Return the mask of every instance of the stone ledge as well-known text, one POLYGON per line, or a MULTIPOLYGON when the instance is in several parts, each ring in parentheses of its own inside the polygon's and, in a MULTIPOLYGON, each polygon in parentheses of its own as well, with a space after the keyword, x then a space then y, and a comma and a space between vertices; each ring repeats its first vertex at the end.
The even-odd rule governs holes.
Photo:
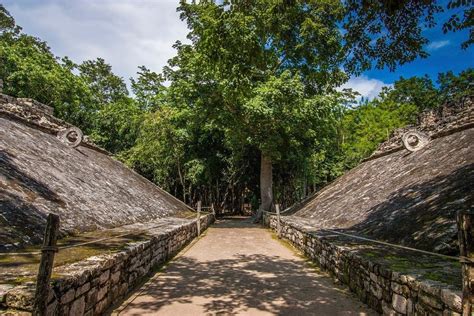
POLYGON ((418 130, 427 134, 432 139, 449 135, 474 126, 474 101, 470 98, 469 98, 458 104, 446 104, 439 108, 424 112, 419 115, 417 125, 404 128, 400 128, 393 131, 389 139, 379 145, 375 152, 369 157, 362 161, 372 160, 404 149, 402 142, 402 135, 408 131, 413 130, 418 130))
MULTIPOLYGON (((84 260, 66 266, 60 267, 53 272, 59 276, 52 281, 52 288, 48 302, 48 315, 96 315, 105 312, 109 307, 118 302, 146 276, 175 255, 197 236, 197 226, 195 220, 184 224, 179 224, 152 234, 149 240, 131 243, 126 249, 112 254, 105 254, 88 258, 84 260)), ((33 294, 35 287, 33 282, 25 285, 0 289, 0 314, 23 313, 29 313, 32 309, 33 294)), ((214 220, 213 215, 209 214, 201 216, 201 232, 209 227, 214 220)))
MULTIPOLYGON (((302 227, 286 221, 284 216, 281 221, 281 237, 289 241, 309 258, 330 274, 335 280, 348 286, 362 302, 368 305, 380 314, 391 315, 460 315, 461 309, 461 292, 457 289, 450 288, 443 283, 421 279, 416 275, 405 274, 388 268, 373 260, 363 257, 348 246, 334 243, 330 234, 316 231, 310 227, 302 227)), ((277 223, 276 216, 266 214, 263 222, 272 229, 276 231, 277 223)))
MULTIPOLYGON (((3 94, 0 94, 0 115, 9 119, 17 121, 36 129, 56 136, 61 130, 73 127, 73 125, 55 117, 53 114, 53 108, 32 99, 26 98, 17 98, 3 94)), ((96 145, 85 135, 80 145, 86 147, 108 155, 112 155, 108 151, 96 145)))

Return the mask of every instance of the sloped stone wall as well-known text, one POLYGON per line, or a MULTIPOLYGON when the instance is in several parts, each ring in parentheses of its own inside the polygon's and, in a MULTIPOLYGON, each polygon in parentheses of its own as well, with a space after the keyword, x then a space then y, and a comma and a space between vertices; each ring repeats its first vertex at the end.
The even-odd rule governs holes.
MULTIPOLYGON (((48 305, 48 315, 68 315, 72 316, 89 315, 101 315, 114 304, 121 301, 144 277, 178 253, 186 245, 197 236, 197 228, 196 221, 188 222, 180 225, 169 230, 155 233, 148 241, 135 243, 123 251, 108 255, 102 255, 90 258, 67 266, 54 272, 60 273, 61 278, 53 282, 53 288, 50 294, 48 305)), ((34 285, 20 286, 9 291, 0 300, 0 307, 12 309, 19 311, 32 311, 34 285)), ((213 214, 201 217, 201 231, 207 228, 214 220, 213 214)))
POLYGON ((60 233, 62 237, 73 234, 111 228, 168 217, 186 217, 191 210, 187 205, 116 160, 103 150, 86 140, 74 149, 63 142, 56 136, 61 130, 73 126, 54 117, 46 105, 39 104, 33 100, 18 99, 0 94, 0 251, 21 248, 26 245, 41 243, 47 215, 51 213, 59 214, 61 221, 60 233))
MULTIPOLYGON (((338 281, 348 286, 357 296, 361 301, 383 315, 461 315, 461 300, 460 293, 446 288, 441 288, 427 282, 423 282, 411 276, 387 269, 376 263, 361 257, 348 249, 332 243, 323 236, 309 232, 292 224, 286 222, 282 216, 281 223, 280 237, 289 241, 306 256, 327 272, 338 281)), ((276 216, 267 214, 263 221, 273 230, 277 231, 277 221, 276 216)))

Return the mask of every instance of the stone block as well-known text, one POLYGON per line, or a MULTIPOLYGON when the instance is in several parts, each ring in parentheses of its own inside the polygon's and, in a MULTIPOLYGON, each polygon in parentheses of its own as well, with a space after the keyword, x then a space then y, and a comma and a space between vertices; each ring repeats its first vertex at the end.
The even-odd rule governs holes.
POLYGON ((420 301, 429 306, 436 309, 441 310, 442 310, 443 306, 442 301, 441 303, 440 298, 437 298, 428 294, 424 292, 420 292, 418 297, 420 301))
POLYGON ((66 304, 72 301, 75 297, 75 289, 70 289, 64 294, 60 297, 61 306, 62 305, 66 304))
POLYGON ((394 281, 403 285, 406 285, 407 283, 407 279, 406 275, 402 274, 399 272, 393 271, 392 274, 391 279, 394 281))
POLYGON ((76 295, 75 293, 76 298, 80 296, 90 290, 91 286, 90 282, 89 282, 87 283, 86 283, 80 287, 76 290, 76 295))
POLYGON ((381 300, 383 295, 383 291, 381 287, 377 284, 372 282, 370 288, 371 293, 379 300, 381 300))
POLYGON ((55 300, 47 306, 46 315, 47 316, 53 316, 57 314, 58 310, 58 302, 59 301, 55 300))
POLYGON ((415 306, 413 301, 410 297, 407 301, 407 315, 410 316, 415 315, 415 306))
POLYGON ((447 289, 442 289, 441 292, 441 298, 442 302, 446 305, 452 310, 456 312, 461 313, 462 311, 462 293, 456 293, 451 290, 447 289))
POLYGON ((110 274, 110 270, 107 270, 105 271, 101 274, 99 278, 99 282, 101 285, 105 283, 109 278, 110 274))
POLYGON ((430 281, 426 280, 427 281, 420 282, 420 286, 419 287, 423 292, 427 293, 432 296, 439 297, 441 296, 441 291, 440 287, 436 284, 430 281))
POLYGON ((396 293, 402 295, 406 297, 409 297, 410 295, 410 290, 407 285, 402 285, 398 283, 394 282, 391 282, 391 290, 396 293))
POLYGON ((392 306, 394 310, 402 314, 406 314, 407 310, 407 299, 404 297, 398 294, 395 294, 395 292, 392 296, 392 306))
POLYGON ((401 315, 391 308, 386 302, 382 302, 382 307, 383 315, 386 316, 396 316, 401 315))
POLYGON ((121 271, 116 271, 118 272, 113 273, 110 278, 112 283, 113 284, 118 283, 118 282, 120 279, 121 271))
POLYGON ((85 297, 83 296, 77 299, 73 302, 69 311, 69 316, 81 316, 84 314, 85 308, 85 297))
POLYGON ((92 309, 94 305, 95 305, 98 300, 97 299, 97 295, 98 293, 97 288, 92 288, 86 295, 86 310, 92 309))
POLYGON ((96 304, 94 308, 94 314, 96 315, 100 315, 105 311, 108 306, 108 302, 107 299, 104 299, 96 304))
POLYGON ((457 312, 452 311, 452 310, 447 309, 443 311, 443 316, 461 316, 461 314, 457 312))

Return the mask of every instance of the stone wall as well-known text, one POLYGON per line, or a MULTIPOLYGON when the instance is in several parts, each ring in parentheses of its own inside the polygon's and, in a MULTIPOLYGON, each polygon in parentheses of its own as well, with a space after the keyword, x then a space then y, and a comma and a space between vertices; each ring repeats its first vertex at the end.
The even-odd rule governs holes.
POLYGON ((72 147, 58 139, 58 133, 71 125, 51 115, 51 109, 33 100, 17 99, 0 93, 0 251, 16 249, 29 245, 41 243, 47 215, 54 212, 61 218, 60 237, 79 233, 112 228, 137 223, 145 223, 156 219, 170 217, 187 217, 192 210, 184 203, 158 187, 91 143, 85 140, 76 147, 72 147))
MULTIPOLYGON (((196 220, 167 230, 154 233, 149 240, 132 244, 125 250, 116 253, 97 256, 66 266, 56 271, 61 277, 53 281, 53 288, 49 296, 48 309, 48 315, 101 315, 110 307, 119 302, 148 275, 175 255, 186 245, 197 236, 197 229, 196 220)), ((32 311, 34 285, 18 286, 9 291, 0 298, 0 307, 18 311, 32 311)), ((207 228, 214 219, 213 215, 204 215, 201 219, 201 231, 207 228)))
MULTIPOLYGON (((356 294, 359 299, 381 314, 388 315, 461 315, 461 300, 460 293, 447 288, 442 288, 433 283, 419 280, 413 276, 400 273, 387 268, 360 256, 349 249, 332 243, 325 237, 316 233, 307 231, 286 222, 282 216, 281 225, 281 237, 289 241, 306 256, 326 271, 339 282, 349 286, 350 290, 356 294)), ((267 214, 264 219, 265 224, 274 230, 278 229, 276 216, 267 214)))

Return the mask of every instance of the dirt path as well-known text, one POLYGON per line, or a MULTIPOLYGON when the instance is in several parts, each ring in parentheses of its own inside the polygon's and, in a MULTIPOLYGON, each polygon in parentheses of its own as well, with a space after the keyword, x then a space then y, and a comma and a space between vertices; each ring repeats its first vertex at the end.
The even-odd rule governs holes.
POLYGON ((220 220, 207 231, 205 236, 179 255, 164 271, 156 275, 133 296, 114 312, 123 315, 171 315, 175 316, 196 315, 366 315, 376 315, 349 294, 337 286, 328 278, 311 267, 291 249, 272 237, 270 232, 244 220, 220 220))

